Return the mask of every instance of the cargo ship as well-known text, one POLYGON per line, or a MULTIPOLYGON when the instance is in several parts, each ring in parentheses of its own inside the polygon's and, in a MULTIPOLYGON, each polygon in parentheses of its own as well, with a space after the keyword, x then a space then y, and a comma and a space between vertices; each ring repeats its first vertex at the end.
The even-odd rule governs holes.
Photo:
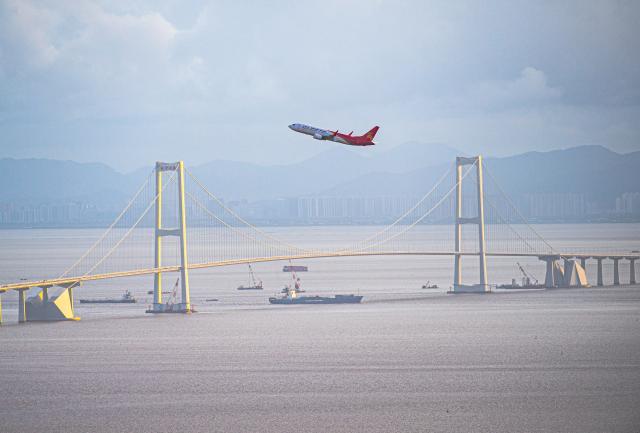
POLYGON ((283 272, 305 272, 309 271, 307 266, 297 265, 287 265, 283 266, 283 272))
POLYGON ((283 304, 287 305, 294 304, 332 304, 355 303, 360 303, 363 297, 364 296, 350 294, 348 295, 321 296, 299 296, 299 293, 304 292, 301 287, 300 281, 301 280, 294 275, 294 283, 293 287, 287 286, 281 291, 285 294, 279 297, 275 296, 268 299, 270 304, 283 304))
POLYGON ((350 294, 348 295, 335 295, 330 297, 324 296, 292 296, 286 295, 282 297, 270 297, 268 301, 272 304, 332 304, 355 303, 360 303, 363 297, 364 296, 350 294))
POLYGON ((82 303, 135 303, 138 301, 133 296, 129 290, 126 290, 120 299, 115 299, 106 298, 94 299, 80 299, 79 302, 82 303))
POLYGON ((263 284, 261 280, 257 280, 255 276, 252 268, 250 264, 248 264, 249 270, 250 281, 250 285, 248 286, 241 285, 237 287, 237 290, 263 290, 263 284))

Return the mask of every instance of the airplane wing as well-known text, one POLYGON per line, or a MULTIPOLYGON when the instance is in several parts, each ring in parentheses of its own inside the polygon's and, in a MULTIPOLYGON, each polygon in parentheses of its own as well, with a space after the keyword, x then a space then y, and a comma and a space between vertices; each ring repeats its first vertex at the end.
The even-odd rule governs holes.
POLYGON ((335 135, 330 131, 324 130, 317 130, 313 135, 314 138, 320 140, 329 139, 335 135))

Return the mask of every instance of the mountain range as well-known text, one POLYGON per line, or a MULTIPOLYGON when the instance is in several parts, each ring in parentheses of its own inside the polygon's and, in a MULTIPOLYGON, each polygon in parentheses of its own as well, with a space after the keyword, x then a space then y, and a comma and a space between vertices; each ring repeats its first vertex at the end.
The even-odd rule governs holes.
MULTIPOLYGON (((420 195, 427 191, 461 152, 445 145, 412 142, 384 151, 343 147, 333 148, 301 162, 287 165, 264 166, 250 163, 218 160, 187 168, 216 195, 227 200, 255 200, 314 195, 347 196, 420 195)), ((602 146, 582 146, 568 149, 545 152, 531 152, 505 157, 485 158, 485 165, 500 185, 510 194, 557 192, 582 193, 596 201, 609 202, 622 193, 640 191, 640 151, 621 155, 602 146)), ((90 203, 110 203, 116 205, 125 201, 151 172, 152 166, 124 174, 104 164, 40 159, 0 159, 0 202, 27 203, 50 202, 75 200, 90 203)))

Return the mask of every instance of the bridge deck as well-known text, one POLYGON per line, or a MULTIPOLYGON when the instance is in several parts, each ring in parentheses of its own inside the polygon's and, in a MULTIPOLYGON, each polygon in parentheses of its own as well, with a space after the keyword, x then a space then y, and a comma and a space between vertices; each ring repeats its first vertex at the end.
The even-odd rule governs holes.
MULTIPOLYGON (((190 270, 254 263, 307 259, 345 257, 378 256, 477 256, 479 252, 445 252, 441 251, 421 252, 408 252, 328 252, 308 253, 297 255, 261 257, 191 264, 187 265, 190 270)), ((57 278, 35 281, 27 281, 0 286, 0 293, 6 292, 10 290, 24 290, 35 287, 44 287, 78 285, 83 282, 153 274, 167 272, 178 272, 181 266, 175 265, 156 268, 150 268, 81 276, 57 278)), ((541 257, 552 256, 560 258, 570 258, 581 257, 597 259, 640 259, 640 253, 523 253, 501 252, 487 252, 486 256, 499 257, 541 257)))

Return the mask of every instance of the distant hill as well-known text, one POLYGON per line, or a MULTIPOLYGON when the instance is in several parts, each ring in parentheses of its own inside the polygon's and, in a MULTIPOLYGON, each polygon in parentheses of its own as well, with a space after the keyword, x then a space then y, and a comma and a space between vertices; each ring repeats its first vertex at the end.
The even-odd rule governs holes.
MULTIPOLYGON (((385 152, 346 147, 334 148, 299 163, 275 166, 262 166, 250 163, 226 161, 215 161, 189 168, 212 192, 224 199, 244 199, 253 200, 306 195, 364 196, 369 195, 416 195, 424 193, 446 169, 460 152, 446 145, 414 143, 403 144, 385 152)), ((509 157, 485 159, 487 168, 507 192, 515 195, 530 192, 580 192, 602 200, 611 200, 622 193, 640 191, 640 152, 620 154, 599 146, 583 146, 569 149, 546 152, 530 152, 509 157)), ((129 174, 122 174, 103 164, 39 159, 0 159, 0 202, 30 203, 62 200, 125 202, 151 171, 151 166, 129 174)))
POLYGON ((433 144, 422 144, 413 142, 404 144, 385 152, 369 152, 370 149, 342 147, 330 149, 300 163, 265 167, 253 164, 224 161, 216 161, 191 168, 193 173, 219 196, 253 200, 316 194, 373 172, 402 173, 432 164, 439 164, 452 160, 459 152, 445 145, 433 144))
MULTIPOLYGON (((513 196, 528 193, 545 193, 554 192, 583 193, 588 197, 608 204, 623 192, 640 192, 640 152, 625 154, 616 153, 601 146, 582 146, 563 150, 544 152, 530 152, 509 157, 485 159, 485 166, 504 191, 513 196)), ((322 193, 333 196, 392 195, 396 192, 400 191, 408 195, 421 195, 429 189, 446 170, 451 161, 445 163, 428 166, 400 175, 386 172, 368 173, 333 187, 322 193)))
POLYGON ((117 172, 109 166, 99 163, 80 163, 76 162, 44 159, 7 159, 0 159, 0 201, 18 203, 50 202, 63 199, 67 200, 92 201, 99 196, 101 200, 113 202, 121 202, 128 196, 135 187, 133 183, 135 179, 117 172))
POLYGON ((487 163, 500 183, 508 190, 514 193, 537 192, 579 192, 595 197, 614 197, 624 192, 640 192, 640 152, 620 154, 599 146, 582 146, 563 150, 544 152, 531 152, 506 158, 489 159, 487 163))

